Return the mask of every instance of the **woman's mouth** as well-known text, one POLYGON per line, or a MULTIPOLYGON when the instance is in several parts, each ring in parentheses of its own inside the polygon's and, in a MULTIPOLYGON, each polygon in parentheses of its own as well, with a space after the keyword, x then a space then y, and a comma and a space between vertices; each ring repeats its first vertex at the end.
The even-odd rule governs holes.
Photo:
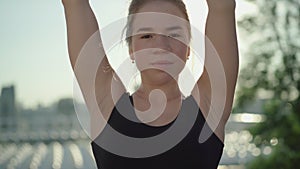
POLYGON ((173 63, 173 62, 165 60, 162 60, 158 61, 151 63, 151 65, 156 66, 166 66, 174 64, 173 63))

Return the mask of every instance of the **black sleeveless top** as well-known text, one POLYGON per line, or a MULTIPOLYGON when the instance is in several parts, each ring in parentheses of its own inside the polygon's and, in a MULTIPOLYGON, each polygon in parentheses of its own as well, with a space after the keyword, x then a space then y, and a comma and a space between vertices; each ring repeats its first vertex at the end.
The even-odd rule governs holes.
POLYGON ((180 112, 174 121, 166 125, 157 127, 148 125, 140 122, 134 112, 132 96, 125 92, 119 100, 114 108, 106 126, 98 137, 92 143, 92 148, 97 165, 99 169, 216 169, 219 163, 223 150, 224 144, 210 129, 206 123, 202 113, 195 100, 190 96, 183 100, 180 112))

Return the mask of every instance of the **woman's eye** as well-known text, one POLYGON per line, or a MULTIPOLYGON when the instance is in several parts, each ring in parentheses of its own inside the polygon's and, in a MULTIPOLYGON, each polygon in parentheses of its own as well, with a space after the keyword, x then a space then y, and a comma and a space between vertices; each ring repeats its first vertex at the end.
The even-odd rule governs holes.
POLYGON ((145 35, 141 36, 141 39, 148 39, 154 37, 150 34, 145 35))
POLYGON ((180 37, 180 34, 174 33, 175 34, 170 34, 169 37, 175 38, 180 37))

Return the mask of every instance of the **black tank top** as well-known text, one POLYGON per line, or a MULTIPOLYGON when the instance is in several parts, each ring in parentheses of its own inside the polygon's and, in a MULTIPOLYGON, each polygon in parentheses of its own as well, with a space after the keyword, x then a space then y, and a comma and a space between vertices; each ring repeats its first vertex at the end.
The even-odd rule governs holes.
POLYGON ((191 95, 182 101, 181 109, 176 119, 167 125, 156 127, 139 122, 134 112, 132 96, 125 92, 119 100, 114 108, 106 126, 98 137, 92 143, 92 148, 97 165, 99 169, 216 169, 222 155, 224 143, 210 130, 203 134, 209 136, 203 142, 199 142, 200 132, 202 136, 202 130, 206 124, 204 117, 198 105, 191 95), (115 135, 111 133, 119 133, 115 135))

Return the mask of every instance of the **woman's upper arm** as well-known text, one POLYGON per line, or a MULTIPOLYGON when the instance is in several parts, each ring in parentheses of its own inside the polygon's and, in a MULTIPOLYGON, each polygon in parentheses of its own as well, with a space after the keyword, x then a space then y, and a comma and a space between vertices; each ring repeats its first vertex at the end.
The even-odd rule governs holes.
POLYGON ((72 67, 90 113, 96 117, 92 117, 93 120, 97 119, 99 123, 99 109, 106 120, 108 118, 110 111, 114 106, 112 97, 120 97, 123 91, 125 91, 121 81, 114 81, 113 78, 114 74, 113 70, 107 71, 106 67, 110 66, 105 53, 102 43, 99 29, 97 21, 88 0, 62 0, 64 6, 67 28, 68 47, 69 55, 72 67), (112 86, 114 86, 115 94, 111 93, 112 86))
MULTIPOLYGON (((78 57, 80 52, 87 41, 93 34, 99 30, 98 24, 94 14, 91 8, 88 0, 63 0, 67 30, 68 50, 71 63, 73 68, 75 67, 76 61, 78 57)), ((100 36, 97 40, 99 44, 101 41, 100 36)), ((98 51, 103 53, 105 52, 103 51, 98 51)))
POLYGON ((237 78, 239 65, 238 50, 236 31, 235 15, 234 4, 234 0, 224 0, 224 2, 232 3, 230 7, 227 3, 226 8, 222 8, 222 4, 217 5, 217 7, 213 7, 213 5, 221 1, 211 0, 206 0, 210 2, 209 11, 206 24, 205 54, 205 61, 203 73, 197 83, 197 87, 199 88, 201 104, 205 104, 206 114, 213 113, 213 114, 208 116, 212 117, 213 124, 217 120, 219 124, 215 124, 224 127, 229 117, 231 112, 237 78))

